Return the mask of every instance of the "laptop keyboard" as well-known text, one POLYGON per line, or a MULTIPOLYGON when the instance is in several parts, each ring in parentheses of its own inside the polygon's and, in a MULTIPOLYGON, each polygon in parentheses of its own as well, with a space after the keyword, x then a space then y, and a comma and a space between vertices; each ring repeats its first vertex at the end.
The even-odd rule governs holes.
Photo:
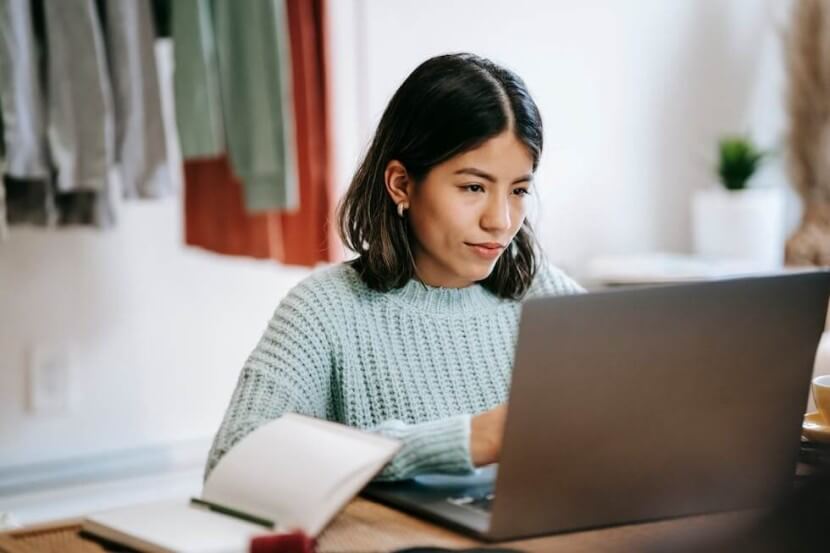
POLYGON ((467 507, 486 512, 490 512, 495 495, 491 491, 483 494, 462 495, 462 496, 447 498, 447 501, 457 506, 467 507))

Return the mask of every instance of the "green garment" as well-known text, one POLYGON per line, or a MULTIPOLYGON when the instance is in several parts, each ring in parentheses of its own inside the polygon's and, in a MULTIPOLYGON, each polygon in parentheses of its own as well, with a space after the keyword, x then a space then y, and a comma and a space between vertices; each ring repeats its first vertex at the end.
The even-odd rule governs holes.
POLYGON ((182 149, 185 158, 216 155, 226 149, 235 174, 243 183, 246 210, 250 212, 297 209, 299 205, 299 186, 297 181, 289 40, 285 10, 283 0, 248 0, 241 2, 198 0, 177 0, 173 6, 173 34, 176 51, 176 100, 182 149))
POLYGON ((177 0, 172 4, 171 31, 174 42, 174 86, 176 115, 182 158, 219 157, 225 150, 224 133, 212 17, 211 0, 177 0))

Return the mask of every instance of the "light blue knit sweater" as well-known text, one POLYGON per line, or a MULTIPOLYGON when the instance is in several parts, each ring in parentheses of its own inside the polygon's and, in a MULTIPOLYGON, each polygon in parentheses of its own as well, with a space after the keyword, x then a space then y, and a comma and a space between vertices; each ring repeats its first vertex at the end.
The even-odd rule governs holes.
MULTIPOLYGON (((385 293, 369 290, 352 267, 345 263, 319 270, 294 287, 278 306, 256 348, 246 362, 208 458, 206 475, 233 445, 256 428, 288 411, 340 422, 402 440, 404 446, 377 478, 386 480, 401 479, 428 472, 463 473, 473 470, 469 448, 470 417, 506 401, 522 303, 497 297, 479 285, 458 289, 432 287, 413 280, 402 288, 385 293)), ((556 267, 546 265, 538 272, 527 296, 573 294, 584 290, 556 267)))

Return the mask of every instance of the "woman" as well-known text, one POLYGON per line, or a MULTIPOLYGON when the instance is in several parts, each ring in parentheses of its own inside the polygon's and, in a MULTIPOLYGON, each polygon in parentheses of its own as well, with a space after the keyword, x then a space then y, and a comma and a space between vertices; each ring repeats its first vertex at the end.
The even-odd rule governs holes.
POLYGON ((259 426, 289 411, 336 421, 402 440, 403 448, 379 475, 379 479, 405 479, 424 472, 463 473, 498 460, 521 300, 534 295, 579 293, 582 289, 559 270, 537 260, 540 252, 525 216, 534 173, 542 150, 542 118, 521 79, 511 72, 473 54, 455 54, 431 58, 414 70, 391 99, 368 151, 340 205, 337 219, 342 240, 358 255, 355 260, 317 271, 291 290, 277 308, 261 340, 245 364, 208 459, 207 473, 237 441, 259 426))

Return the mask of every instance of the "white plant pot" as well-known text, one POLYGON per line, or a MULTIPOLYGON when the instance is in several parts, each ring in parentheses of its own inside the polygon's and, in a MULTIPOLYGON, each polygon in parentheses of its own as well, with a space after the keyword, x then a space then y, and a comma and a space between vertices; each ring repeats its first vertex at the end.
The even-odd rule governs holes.
POLYGON ((740 260, 750 262, 759 268, 772 269, 782 266, 784 255, 784 195, 779 188, 750 188, 738 191, 731 191, 719 187, 695 191, 692 203, 693 244, 695 253, 704 257, 740 260))

